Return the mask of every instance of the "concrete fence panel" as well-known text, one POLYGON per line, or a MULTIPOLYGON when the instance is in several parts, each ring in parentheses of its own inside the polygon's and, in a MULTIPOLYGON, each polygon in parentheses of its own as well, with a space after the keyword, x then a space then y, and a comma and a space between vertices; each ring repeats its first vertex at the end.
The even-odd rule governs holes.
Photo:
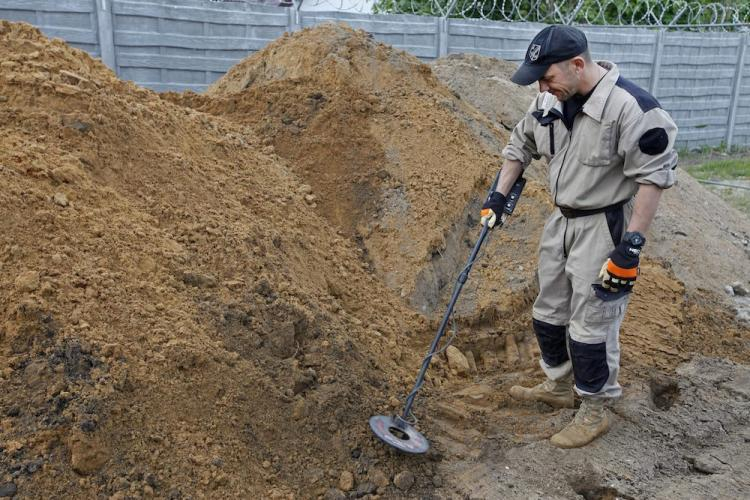
POLYGON ((650 88, 653 75, 653 68, 658 32, 652 30, 621 28, 587 28, 583 29, 589 41, 589 48, 594 59, 605 59, 616 63, 622 75, 647 90, 650 88))
MULTIPOLYGON (((522 60, 530 40, 544 25, 535 23, 507 22, 408 15, 376 15, 339 12, 297 11, 293 8, 236 2, 210 2, 202 0, 0 0, 0 18, 31 23, 51 37, 59 37, 101 59, 121 77, 157 91, 203 90, 248 54, 261 49, 284 33, 328 22, 344 22, 353 27, 368 31, 375 39, 409 52, 426 61, 454 53, 471 52, 518 62, 522 60)), ((624 76, 652 92, 672 115, 680 128, 677 146, 688 148, 727 145, 750 146, 750 58, 747 33, 693 33, 626 27, 593 27, 584 27, 594 58, 615 61, 624 76)))
POLYGON ((98 36, 97 17, 94 0, 0 0, 0 19, 28 23, 37 27, 46 35, 51 38, 61 38, 74 47, 87 51, 94 57, 101 57, 98 36))
POLYGON ((502 23, 484 20, 466 19, 448 19, 448 53, 452 54, 465 52, 482 54, 486 56, 518 62, 523 59, 530 40, 545 25, 532 23, 502 23))
POLYGON ((665 34, 659 81, 655 93, 664 108, 670 111, 680 130, 679 141, 684 147, 719 146, 726 141, 728 121, 732 103, 733 86, 740 49, 740 35, 731 33, 689 33, 669 32, 665 34))
POLYGON ((289 16, 287 10, 274 7, 241 3, 209 3, 197 0, 153 0, 147 4, 141 1, 115 0, 113 6, 114 39, 118 76, 158 91, 172 90, 179 91, 189 89, 201 91, 250 53, 259 50, 288 30, 289 16))

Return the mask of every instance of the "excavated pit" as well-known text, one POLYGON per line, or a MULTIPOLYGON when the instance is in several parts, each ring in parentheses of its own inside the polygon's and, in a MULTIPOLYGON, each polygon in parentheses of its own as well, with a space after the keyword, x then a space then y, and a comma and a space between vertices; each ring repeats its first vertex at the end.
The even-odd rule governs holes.
MULTIPOLYGON (((466 266, 470 253, 476 242, 471 240, 478 238, 478 230, 479 224, 475 217, 481 207, 481 203, 474 198, 455 223, 451 225, 444 238, 444 247, 433 249, 429 259, 429 263, 422 268, 417 275, 415 281, 414 291, 408 298, 411 306, 417 310, 429 316, 441 312, 446 306, 444 299, 447 294, 451 294, 461 271, 466 266)), ((466 303, 468 294, 464 293, 461 298, 462 303, 466 303)))

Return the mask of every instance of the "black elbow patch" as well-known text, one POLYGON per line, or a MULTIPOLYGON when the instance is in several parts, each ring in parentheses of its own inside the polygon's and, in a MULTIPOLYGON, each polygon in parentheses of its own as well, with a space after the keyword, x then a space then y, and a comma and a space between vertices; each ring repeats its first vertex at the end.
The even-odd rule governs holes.
POLYGON ((657 155, 662 153, 667 149, 669 141, 668 134, 664 128, 652 128, 644 133, 639 140, 639 148, 644 154, 653 155, 657 155))

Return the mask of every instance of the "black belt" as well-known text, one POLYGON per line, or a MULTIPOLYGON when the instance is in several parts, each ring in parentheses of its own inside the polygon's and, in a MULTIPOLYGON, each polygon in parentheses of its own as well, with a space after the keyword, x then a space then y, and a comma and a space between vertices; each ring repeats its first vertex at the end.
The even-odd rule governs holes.
POLYGON ((627 199, 605 207, 593 209, 575 209, 566 207, 558 206, 563 216, 567 218, 575 218, 588 216, 601 213, 609 212, 619 208, 625 204, 631 199, 627 199))

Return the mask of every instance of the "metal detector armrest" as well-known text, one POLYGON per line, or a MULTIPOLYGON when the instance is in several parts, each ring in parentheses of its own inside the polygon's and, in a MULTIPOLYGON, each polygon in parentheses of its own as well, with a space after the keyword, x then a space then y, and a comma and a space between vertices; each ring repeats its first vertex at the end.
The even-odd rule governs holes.
POLYGON ((507 196, 505 205, 503 210, 504 214, 511 215, 514 210, 526 183, 526 179, 520 174, 507 196))

